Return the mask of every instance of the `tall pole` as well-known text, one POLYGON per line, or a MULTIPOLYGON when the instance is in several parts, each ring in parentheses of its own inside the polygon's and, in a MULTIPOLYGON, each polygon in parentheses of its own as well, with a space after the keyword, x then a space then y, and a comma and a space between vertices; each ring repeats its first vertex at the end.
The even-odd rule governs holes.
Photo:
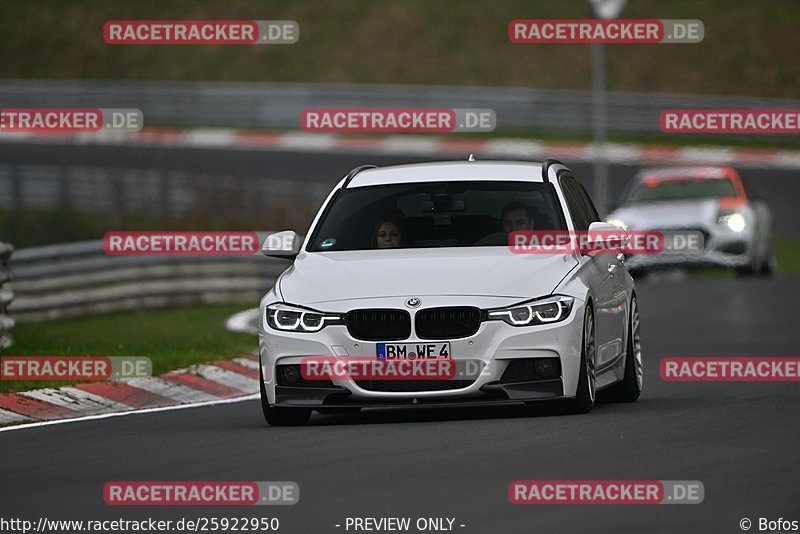
POLYGON ((608 200, 608 169, 606 149, 607 137, 606 110, 606 83, 605 52, 603 44, 595 43, 591 45, 592 63, 593 143, 595 191, 596 204, 601 216, 605 216, 608 212, 609 205, 608 200))
MULTIPOLYGON (((609 207, 606 107, 606 74, 604 45, 599 43, 592 43, 592 90, 593 112, 593 142, 595 193, 596 205, 601 216, 607 215, 609 207)), ((595 17, 602 20, 618 19, 628 0, 588 0, 595 17)))

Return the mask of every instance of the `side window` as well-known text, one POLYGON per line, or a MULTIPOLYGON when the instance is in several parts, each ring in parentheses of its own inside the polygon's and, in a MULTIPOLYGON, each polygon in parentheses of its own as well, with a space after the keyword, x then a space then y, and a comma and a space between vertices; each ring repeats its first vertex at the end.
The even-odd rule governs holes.
POLYGON ((593 203, 584 186, 579 182, 575 181, 585 205, 587 215, 589 216, 589 223, 594 222, 600 221, 598 213, 593 203))
POLYGON ((568 208, 572 217, 576 230, 588 230, 589 222, 588 218, 583 206, 574 181, 571 176, 563 176, 560 181, 566 200, 568 208))

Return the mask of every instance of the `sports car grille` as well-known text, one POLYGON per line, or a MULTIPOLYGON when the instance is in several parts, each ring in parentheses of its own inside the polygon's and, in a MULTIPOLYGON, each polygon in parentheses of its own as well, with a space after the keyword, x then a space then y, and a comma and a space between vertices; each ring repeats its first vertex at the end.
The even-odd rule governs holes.
POLYGON ((465 388, 472 384, 475 380, 357 380, 356 383, 359 387, 365 390, 380 392, 417 392, 432 391, 451 390, 465 388))
POLYGON ((695 232, 701 234, 704 248, 709 239, 711 234, 706 228, 698 227, 670 227, 668 228, 659 228, 657 231, 659 231, 671 234, 674 233, 682 234, 686 233, 695 232))
POLYGON ((346 316, 346 326, 351 336, 357 339, 368 341, 393 341, 407 339, 411 333, 411 320, 408 311, 394 309, 364 309, 349 311, 346 316))
POLYGON ((481 322, 481 312, 478 308, 470 307, 444 307, 420 310, 415 317, 416 335, 421 339, 456 339, 470 336, 477 332, 481 322))

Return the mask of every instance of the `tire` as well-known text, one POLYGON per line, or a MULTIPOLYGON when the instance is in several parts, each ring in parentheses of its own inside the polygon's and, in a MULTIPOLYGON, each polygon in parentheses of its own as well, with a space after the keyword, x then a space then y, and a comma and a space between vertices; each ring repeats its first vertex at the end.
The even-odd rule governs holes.
POLYGON ((311 414, 311 409, 294 408, 274 407, 270 407, 264 383, 262 367, 259 360, 259 378, 261 402, 264 418, 268 425, 273 426, 300 426, 304 425, 309 421, 311 414))
POLYGON ((625 369, 623 379, 603 392, 607 399, 613 402, 635 402, 640 396, 643 383, 643 367, 641 347, 640 321, 637 301, 635 295, 631 301, 629 323, 626 345, 625 369))
POLYGON ((750 265, 742 267, 736 269, 737 276, 745 277, 758 276, 771 276, 774 274, 776 266, 776 262, 773 251, 770 249, 762 258, 754 257, 750 265))
POLYGON ((774 276, 776 271, 777 263, 774 255, 771 251, 770 254, 763 260, 759 274, 763 276, 770 277, 774 276))
POLYGON ((577 414, 584 414, 590 412, 594 406, 596 395, 596 350, 595 321, 592 307, 587 304, 583 325, 583 329, 580 370, 578 383, 575 398, 567 401, 566 406, 568 413, 577 414))

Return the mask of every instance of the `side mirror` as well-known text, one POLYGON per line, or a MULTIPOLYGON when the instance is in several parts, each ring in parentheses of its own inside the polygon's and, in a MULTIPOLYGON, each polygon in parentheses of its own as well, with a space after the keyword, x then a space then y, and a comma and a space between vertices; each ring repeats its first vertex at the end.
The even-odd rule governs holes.
POLYGON ((288 230, 270 234, 266 238, 261 248, 261 252, 264 256, 288 259, 294 259, 300 251, 303 239, 292 230, 288 230))
POLYGON ((601 244, 607 249, 613 249, 625 247, 630 241, 630 236, 626 230, 610 223, 597 221, 590 224, 588 231, 588 235, 589 241, 595 244, 601 244))

